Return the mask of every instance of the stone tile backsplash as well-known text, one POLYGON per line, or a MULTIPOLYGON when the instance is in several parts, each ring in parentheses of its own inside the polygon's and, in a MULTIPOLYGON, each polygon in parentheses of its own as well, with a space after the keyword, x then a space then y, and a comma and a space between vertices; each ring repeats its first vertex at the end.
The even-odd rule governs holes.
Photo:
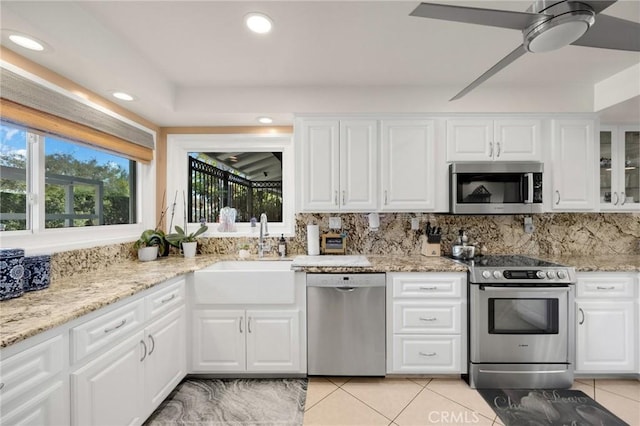
MULTIPOLYGON (((296 235, 287 239, 287 255, 306 254, 306 224, 319 224, 321 233, 329 232, 329 217, 338 216, 342 219, 342 231, 347 234, 347 254, 385 254, 400 255, 420 253, 420 236, 424 231, 427 221, 442 228, 442 250, 444 255, 449 255, 459 229, 464 228, 471 241, 485 244, 490 254, 561 255, 569 254, 586 255, 640 254, 640 213, 607 214, 603 213, 566 213, 533 215, 534 233, 526 234, 523 227, 524 215, 469 216, 440 214, 381 213, 379 231, 369 231, 366 213, 334 214, 311 214, 301 213, 296 215, 296 235), (418 217, 420 221, 420 231, 410 230, 411 217, 418 217)), ((51 279, 104 268, 135 258, 133 242, 58 253, 52 254, 51 279)), ((252 254, 257 254, 257 238, 205 238, 199 238, 199 253, 226 254, 236 253, 242 245, 247 244, 252 254)), ((271 255, 277 256, 277 236, 268 238, 271 244, 271 255)))

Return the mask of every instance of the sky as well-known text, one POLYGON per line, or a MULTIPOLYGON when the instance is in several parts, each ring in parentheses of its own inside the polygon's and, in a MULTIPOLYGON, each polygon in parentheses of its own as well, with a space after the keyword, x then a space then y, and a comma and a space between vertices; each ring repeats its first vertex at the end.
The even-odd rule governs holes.
MULTIPOLYGON (((96 159, 99 164, 104 164, 111 163, 128 170, 129 166, 129 162, 126 158, 120 157, 88 147, 76 144, 61 141, 51 137, 45 137, 45 156, 57 153, 71 155, 78 160, 84 162, 96 159)), ((4 155, 10 154, 26 156, 26 131, 3 124, 0 125, 0 136, 1 148, 0 152, 4 155)))

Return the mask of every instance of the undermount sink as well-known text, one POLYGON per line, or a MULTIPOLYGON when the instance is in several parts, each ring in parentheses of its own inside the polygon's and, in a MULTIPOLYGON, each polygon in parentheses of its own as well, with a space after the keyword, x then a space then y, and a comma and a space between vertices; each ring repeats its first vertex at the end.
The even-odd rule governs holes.
POLYGON ((237 261, 220 261, 198 272, 207 271, 240 271, 238 272, 247 271, 290 271, 291 269, 292 260, 248 260, 246 261, 241 260, 237 261))
POLYGON ((194 289, 196 304, 250 304, 263 303, 284 304, 295 303, 295 289, 294 280, 295 272, 291 270, 291 260, 265 261, 266 260, 241 261, 220 261, 206 268, 194 272, 194 289))

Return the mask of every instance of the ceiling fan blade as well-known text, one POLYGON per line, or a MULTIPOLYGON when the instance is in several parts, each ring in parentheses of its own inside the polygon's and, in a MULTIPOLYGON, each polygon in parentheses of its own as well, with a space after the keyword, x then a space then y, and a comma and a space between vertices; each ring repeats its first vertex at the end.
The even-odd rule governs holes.
POLYGON ((617 0, 580 0, 580 3, 583 3, 589 5, 593 10, 596 14, 598 14, 613 4, 617 2, 617 0))
POLYGON ((548 15, 535 13, 476 8, 459 6, 428 3, 421 3, 409 16, 414 16, 459 22, 522 30, 538 19, 543 18, 548 15))
POLYGON ((630 51, 640 51, 640 24, 638 23, 614 17, 601 14, 595 17, 595 22, 584 35, 572 43, 573 45, 630 51))
POLYGON ((462 97, 485 81, 495 74, 513 62, 521 56, 528 52, 523 45, 520 45, 496 64, 484 73, 461 91, 452 98, 451 97, 450 101, 456 100, 462 97))

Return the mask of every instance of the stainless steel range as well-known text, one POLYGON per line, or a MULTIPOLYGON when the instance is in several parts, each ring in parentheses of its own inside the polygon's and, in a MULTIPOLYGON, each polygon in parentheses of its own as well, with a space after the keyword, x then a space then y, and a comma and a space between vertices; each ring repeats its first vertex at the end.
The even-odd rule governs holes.
POLYGON ((573 384, 574 341, 573 322, 574 316, 575 270, 569 267, 523 256, 486 256, 466 262, 469 266, 469 365, 468 380, 471 388, 568 388, 573 384))

